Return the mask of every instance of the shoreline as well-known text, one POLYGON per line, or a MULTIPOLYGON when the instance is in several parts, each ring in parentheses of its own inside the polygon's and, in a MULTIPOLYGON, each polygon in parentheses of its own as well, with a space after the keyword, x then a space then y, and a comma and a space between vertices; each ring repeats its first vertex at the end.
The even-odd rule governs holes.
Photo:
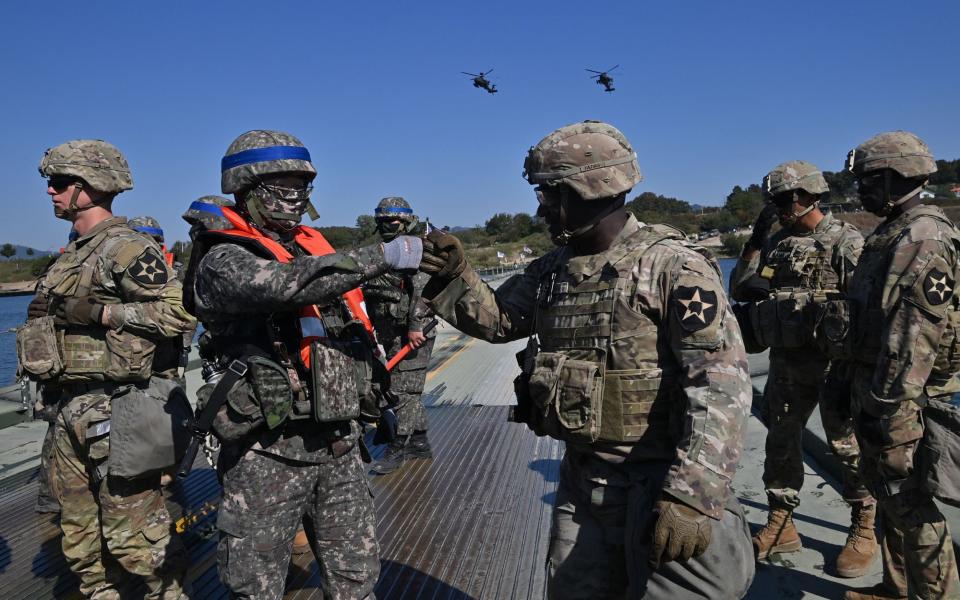
POLYGON ((34 294, 37 281, 35 280, 26 281, 1 283, 0 284, 0 297, 32 295, 34 294))

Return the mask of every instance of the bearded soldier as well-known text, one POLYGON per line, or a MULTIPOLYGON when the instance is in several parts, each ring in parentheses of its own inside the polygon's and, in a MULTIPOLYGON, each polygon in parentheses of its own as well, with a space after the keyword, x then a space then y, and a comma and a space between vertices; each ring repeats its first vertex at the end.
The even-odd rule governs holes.
POLYGON ((80 579, 80 592, 91 598, 118 598, 130 575, 138 576, 146 585, 148 598, 179 598, 185 561, 179 538, 171 536, 171 521, 160 490, 160 472, 174 464, 173 441, 162 438, 178 420, 170 421, 175 408, 189 409, 182 391, 175 384, 179 339, 196 324, 181 304, 181 290, 155 242, 129 229, 124 218, 112 215, 112 203, 116 195, 134 187, 127 161, 115 146, 99 140, 74 140, 47 150, 39 166, 57 217, 71 221, 78 235, 39 281, 37 296, 29 307, 28 322, 18 330, 19 368, 40 382, 41 394, 55 409, 52 464, 55 491, 61 505, 62 546, 67 562, 80 579))
POLYGON ((208 384, 197 394, 220 409, 212 427, 223 445, 217 467, 224 487, 217 523, 220 533, 218 552, 220 578, 235 598, 282 598, 293 536, 302 520, 320 569, 325 598, 370 598, 380 569, 373 506, 360 456, 360 431, 357 418, 376 419, 377 400, 371 398, 371 373, 376 368, 373 327, 364 311, 359 285, 394 268, 414 269, 420 262, 420 239, 407 236, 359 250, 362 260, 334 252, 318 230, 298 225, 304 212, 317 216, 309 200, 316 171, 305 146, 291 134, 256 129, 239 136, 229 147, 221 163, 221 191, 235 196, 237 210, 221 207, 232 228, 219 231, 200 231, 196 237, 187 276, 188 306, 197 313, 211 337, 204 359, 208 362, 208 384))
POLYGON ((747 362, 737 323, 727 304, 716 261, 671 227, 642 225, 624 209, 625 196, 641 178, 634 151, 622 133, 608 124, 589 121, 557 129, 530 150, 524 166, 526 180, 534 186, 553 239, 559 246, 493 291, 467 264, 461 244, 454 236, 436 230, 427 236, 421 269, 433 276, 423 293, 428 305, 462 332, 497 344, 528 337, 528 347, 519 358, 524 370, 516 382, 518 401, 515 415, 536 433, 566 441, 550 539, 548 593, 551 598, 739 598, 745 594, 755 570, 744 514, 731 490, 751 400, 747 362))
MULTIPOLYGON (((773 168, 764 179, 765 205, 731 277, 731 296, 741 302, 742 327, 745 337, 756 342, 758 349, 770 347, 770 368, 764 392, 764 407, 768 428, 763 478, 770 508, 767 524, 753 538, 758 560, 775 553, 800 551, 802 544, 791 515, 798 505, 804 472, 801 438, 805 426, 822 393, 827 395, 820 403, 821 418, 833 453, 843 466, 843 498, 852 506, 852 520, 847 541, 836 559, 835 572, 842 577, 864 576, 876 555, 877 545, 874 528, 875 502, 858 473, 859 451, 850 414, 848 389, 842 386, 824 386, 830 362, 825 353, 814 345, 813 326, 817 304, 846 292, 864 240, 855 227, 819 210, 820 197, 830 190, 820 170, 806 161, 790 161, 773 168), (772 217, 778 218, 782 229, 766 240, 772 217)), ((842 374, 846 367, 842 362, 835 362, 832 369, 842 374)))
POLYGON ((865 209, 885 219, 867 239, 848 291, 851 300, 850 343, 854 360, 850 379, 853 412, 861 445, 863 471, 878 500, 884 580, 873 588, 846 592, 847 600, 902 598, 960 598, 960 586, 952 541, 945 520, 929 492, 923 489, 916 466, 916 454, 925 430, 920 410, 927 398, 949 398, 960 389, 957 382, 960 314, 960 297, 956 292, 960 233, 939 208, 922 204, 919 193, 937 166, 927 145, 912 133, 897 131, 877 134, 849 153, 848 169, 856 176, 860 199, 865 209))
MULTIPOLYGON (((428 421, 421 397, 425 383, 427 370, 436 334, 432 331, 424 335, 423 330, 430 319, 430 312, 420 297, 428 278, 424 273, 398 271, 394 270, 364 284, 363 289, 378 338, 385 348, 388 359, 393 357, 407 342, 415 349, 395 366, 390 376, 390 388, 396 416, 396 436, 387 448, 384 456, 371 468, 375 473, 384 474, 394 471, 408 458, 432 458, 432 451, 427 437, 428 421)), ((402 234, 412 234, 419 221, 406 200, 400 197, 389 197, 381 200, 375 211, 377 230, 382 240, 387 243, 402 234)))

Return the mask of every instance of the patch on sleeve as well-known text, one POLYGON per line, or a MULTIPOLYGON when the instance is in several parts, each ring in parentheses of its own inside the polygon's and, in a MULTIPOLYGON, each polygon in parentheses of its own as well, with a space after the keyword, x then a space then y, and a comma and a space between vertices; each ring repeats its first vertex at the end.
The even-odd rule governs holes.
POLYGON ((675 293, 675 310, 681 326, 684 330, 691 333, 704 329, 712 324, 717 317, 718 303, 716 292, 704 289, 698 286, 689 287, 685 286, 678 286, 675 293))
POLYGON ((127 268, 127 272, 132 279, 138 283, 146 287, 153 287, 162 285, 167 283, 168 279, 168 275, 166 266, 162 258, 152 249, 148 249, 142 254, 127 268))
POLYGON ((943 304, 949 300, 953 295, 955 285, 955 281, 946 273, 935 267, 928 271, 923 280, 922 287, 926 301, 932 306, 938 306, 943 304))

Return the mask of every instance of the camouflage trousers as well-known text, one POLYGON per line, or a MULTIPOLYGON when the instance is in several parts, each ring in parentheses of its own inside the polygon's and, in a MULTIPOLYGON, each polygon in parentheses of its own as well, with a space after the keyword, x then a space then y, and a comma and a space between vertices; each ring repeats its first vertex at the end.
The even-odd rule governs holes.
POLYGON ((850 410, 850 387, 843 384, 841 373, 829 373, 827 361, 795 357, 794 353, 771 351, 768 377, 764 392, 764 415, 768 430, 766 439, 763 479, 770 505, 794 508, 800 504, 799 492, 802 487, 804 475, 802 436, 807 422, 819 401, 821 420, 832 452, 842 466, 842 496, 849 503, 874 503, 873 499, 859 471, 860 451, 850 410), (829 376, 831 380, 829 384, 823 384, 829 376))
POLYGON ((354 446, 348 453, 320 464, 305 463, 250 449, 229 464, 222 465, 223 497, 217 520, 220 536, 217 552, 220 579, 235 598, 263 600, 282 598, 295 534, 302 522, 319 567, 325 598, 329 600, 374 598, 373 590, 379 575, 379 548, 376 536, 376 521, 371 494, 360 459, 358 447, 354 446))
POLYGON ((712 521, 712 543, 702 556, 683 562, 671 561, 652 571, 648 564, 653 522, 653 505, 660 496, 669 462, 612 464, 568 447, 562 463, 551 534, 548 561, 548 597, 554 600, 644 599, 649 600, 724 599, 743 598, 753 580, 755 564, 748 526, 740 505, 732 495, 721 520, 712 521))
POLYGON ((865 478, 878 495, 878 518, 884 571, 883 584, 889 591, 919 599, 960 598, 960 580, 952 540, 944 517, 931 496, 916 486, 916 481, 912 479, 914 456, 923 434, 920 406, 911 401, 904 402, 890 419, 877 419, 861 410, 858 400, 872 383, 872 369, 864 370, 854 384, 854 408, 857 426, 863 449, 862 466, 865 478))
POLYGON ((185 552, 178 536, 171 535, 173 526, 161 492, 159 475, 127 480, 106 474, 105 464, 109 454, 109 432, 106 425, 111 417, 111 397, 105 394, 88 393, 63 399, 54 430, 53 472, 56 480, 55 487, 61 506, 62 547, 68 565, 80 578, 80 592, 89 598, 108 599, 120 598, 120 590, 138 584, 137 579, 147 588, 147 598, 177 599, 181 597, 181 583, 186 565, 185 552))
POLYGON ((401 361, 391 374, 390 383, 390 389, 397 399, 397 403, 394 408, 397 418, 397 435, 410 435, 416 432, 426 431, 428 427, 428 421, 425 408, 422 399, 422 394, 425 386, 428 367, 434 344, 436 338, 430 337, 417 351, 414 359, 401 361))
POLYGON ((40 397, 34 406, 34 418, 48 422, 48 427, 41 446, 41 460, 38 481, 39 486, 36 511, 40 513, 60 513, 60 506, 55 489, 55 476, 53 472, 53 463, 55 447, 54 442, 55 424, 59 410, 57 404, 59 394, 45 402, 44 399, 55 395, 39 385, 38 392, 40 397))

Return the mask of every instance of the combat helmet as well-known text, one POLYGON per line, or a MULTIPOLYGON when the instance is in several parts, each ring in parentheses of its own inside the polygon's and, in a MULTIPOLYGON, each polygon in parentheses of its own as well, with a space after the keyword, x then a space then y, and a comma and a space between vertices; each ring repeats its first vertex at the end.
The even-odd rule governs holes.
POLYGON ((379 202, 374 212, 378 230, 385 241, 389 241, 401 234, 410 234, 417 225, 419 221, 408 202, 403 197, 386 197, 379 202), (391 223, 396 220, 400 220, 399 226, 391 223))
POLYGON ((187 210, 183 213, 182 217, 191 227, 191 232, 196 228, 201 228, 209 230, 218 230, 229 229, 233 226, 223 214, 222 207, 234 207, 234 202, 220 196, 208 195, 199 198, 190 204, 187 210))
POLYGON ((623 134, 610 124, 596 121, 585 121, 563 127, 545 137, 529 151, 524 164, 523 176, 531 185, 552 186, 564 184, 573 189, 581 199, 588 201, 615 196, 628 191, 641 181, 642 177, 634 150, 623 134))
POLYGON ((922 140, 912 133, 904 131, 893 131, 879 134, 867 140, 848 153, 847 170, 858 176, 877 170, 889 168, 905 178, 918 178, 927 176, 937 171, 937 165, 929 148, 922 140))
POLYGON ((127 223, 129 227, 141 233, 148 235, 160 244, 164 244, 164 233, 158 221, 152 217, 148 216, 141 216, 129 219, 127 223))
POLYGON ((783 162, 772 169, 763 179, 763 193, 769 198, 785 192, 801 190, 814 195, 819 195, 828 192, 829 188, 820 170, 811 163, 800 160, 783 162))
POLYGON ((133 188, 133 180, 127 160, 115 146, 102 140, 89 140, 83 139, 69 141, 46 150, 38 168, 42 177, 66 176, 79 178, 93 190, 110 194, 118 194, 133 188))
MULTIPOLYGON (((263 178, 272 175, 300 175, 310 182, 316 177, 316 172, 307 149, 298 138, 285 132, 266 130, 252 130, 241 135, 230 144, 221 162, 221 192, 228 194, 243 194, 243 206, 257 225, 264 225, 263 215, 274 220, 299 220, 299 214, 265 210, 262 200, 255 194, 247 194, 263 183, 263 178)), ((314 219, 319 217, 309 200, 306 204, 306 212, 314 219)))

